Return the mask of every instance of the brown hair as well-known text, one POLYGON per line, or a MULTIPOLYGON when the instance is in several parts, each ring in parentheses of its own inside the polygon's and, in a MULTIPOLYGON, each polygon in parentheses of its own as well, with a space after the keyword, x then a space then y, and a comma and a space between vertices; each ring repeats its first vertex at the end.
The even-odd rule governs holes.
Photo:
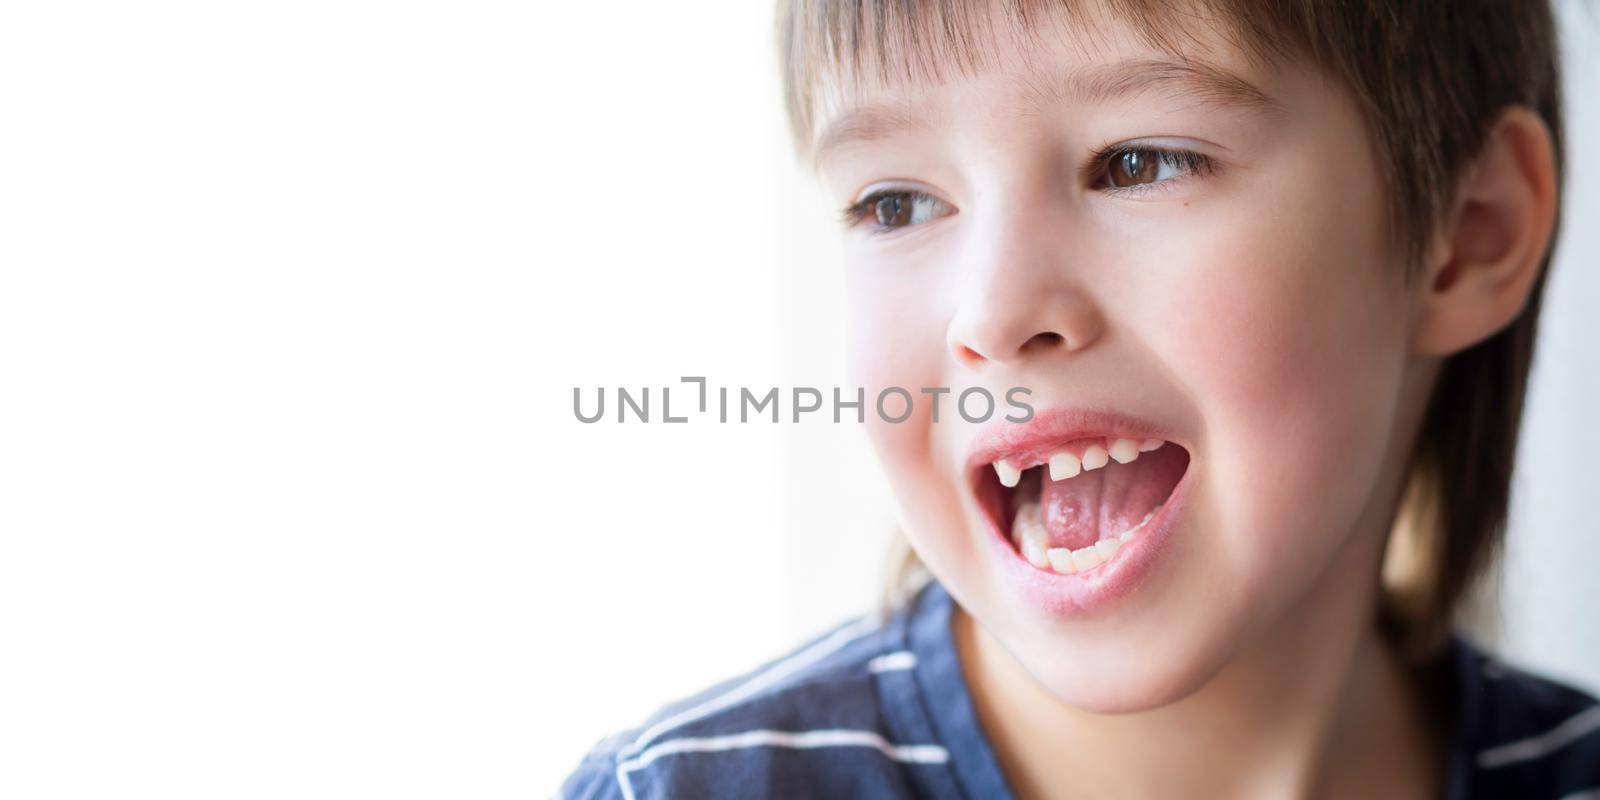
MULTIPOLYGON (((1059 0, 778 0, 777 33, 785 100, 796 150, 804 156, 811 149, 824 89, 875 80, 888 85, 938 81, 981 70, 998 54, 989 11, 996 2, 1013 36, 1038 37, 1047 20, 1081 27, 1097 9, 1127 21, 1152 46, 1178 56, 1196 25, 1208 25, 1261 64, 1296 55, 1308 57, 1350 89, 1363 109, 1387 183, 1391 235, 1415 269, 1428 238, 1454 198, 1456 180, 1479 153, 1490 125, 1507 106, 1522 105, 1539 113, 1554 135, 1559 186, 1562 152, 1557 42, 1549 0, 1195 0, 1109 0, 1087 7, 1059 0)), ((1496 335, 1447 359, 1436 382, 1407 473, 1403 502, 1385 568, 1381 625, 1411 656, 1426 656, 1443 640, 1459 603, 1494 556, 1503 537, 1519 426, 1548 260, 1547 253, 1522 314, 1496 335)), ((905 548, 890 593, 919 571, 909 548, 905 548)))

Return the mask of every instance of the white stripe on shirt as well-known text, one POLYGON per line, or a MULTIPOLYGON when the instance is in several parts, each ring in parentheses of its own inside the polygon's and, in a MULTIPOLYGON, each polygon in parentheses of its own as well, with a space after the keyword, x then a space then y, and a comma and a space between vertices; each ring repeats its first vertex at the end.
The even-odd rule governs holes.
POLYGON ((619 765, 617 769, 618 781, 626 800, 635 800, 629 773, 643 768, 660 757, 683 753, 705 753, 757 747, 775 747, 795 749, 812 749, 830 747, 869 747, 898 762, 921 764, 941 764, 949 761, 949 753, 943 746, 930 744, 904 745, 890 743, 875 732, 863 730, 825 729, 794 732, 765 729, 759 729, 721 736, 677 738, 652 746, 636 757, 619 765))
POLYGON ((744 701, 792 674, 831 654, 880 626, 883 620, 870 615, 836 631, 819 642, 781 661, 732 690, 659 722, 643 732, 636 740, 619 754, 624 759, 634 756, 656 738, 670 730, 744 701))
POLYGON ((664 756, 688 752, 704 753, 765 746, 795 749, 809 749, 846 746, 874 748, 893 761, 922 764, 939 764, 949 761, 949 753, 943 746, 931 744, 900 745, 889 742, 877 733, 868 730, 822 729, 795 732, 767 729, 758 729, 731 734, 706 737, 687 737, 668 740, 649 748, 635 758, 622 764, 620 768, 625 771, 635 771, 664 756))
POLYGON ((1483 769, 1491 769, 1543 757, 1600 728, 1600 705, 1596 705, 1572 717, 1545 733, 1480 751, 1477 757, 1478 766, 1483 769))
POLYGON ((869 672, 877 673, 912 669, 918 663, 914 652, 901 650, 878 656, 870 660, 867 665, 869 672))

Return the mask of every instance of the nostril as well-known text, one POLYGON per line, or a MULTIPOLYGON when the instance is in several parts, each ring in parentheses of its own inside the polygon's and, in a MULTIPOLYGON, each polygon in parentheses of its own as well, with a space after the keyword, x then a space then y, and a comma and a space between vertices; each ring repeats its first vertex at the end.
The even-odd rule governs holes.
POLYGON ((974 367, 979 365, 986 360, 981 354, 971 348, 964 345, 958 345, 955 349, 955 353, 958 360, 967 367, 974 367))
POLYGON ((1041 332, 1033 336, 1022 345, 1021 351, 1025 353, 1043 351, 1057 348, 1066 342, 1061 334, 1053 332, 1041 332))

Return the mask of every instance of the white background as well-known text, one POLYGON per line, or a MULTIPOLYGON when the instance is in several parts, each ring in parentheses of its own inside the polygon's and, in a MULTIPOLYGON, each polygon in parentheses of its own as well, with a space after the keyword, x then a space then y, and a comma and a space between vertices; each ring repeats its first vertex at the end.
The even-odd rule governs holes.
MULTIPOLYGON (((863 606, 875 589, 892 515, 871 457, 853 425, 577 424, 572 387, 658 386, 705 374, 714 386, 833 385, 843 381, 841 287, 828 206, 788 159, 766 3, 13 3, 0 18, 0 794, 9 797, 544 796, 604 732, 634 724, 659 704, 756 664, 863 606)), ((1600 155, 1600 22, 1569 29, 1571 189, 1528 425, 1506 581, 1505 642, 1514 658, 1600 685, 1600 539, 1590 517, 1600 439, 1600 342, 1592 309, 1600 297, 1600 155)))

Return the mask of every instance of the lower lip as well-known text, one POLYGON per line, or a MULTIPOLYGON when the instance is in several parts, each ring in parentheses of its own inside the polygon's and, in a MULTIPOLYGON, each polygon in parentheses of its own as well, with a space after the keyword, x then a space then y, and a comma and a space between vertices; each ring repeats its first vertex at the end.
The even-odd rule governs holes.
POLYGON ((1194 465, 1191 457, 1190 466, 1156 515, 1132 538, 1121 545, 1111 560, 1085 572, 1069 574, 1056 573, 1032 566, 1012 544, 993 516, 983 513, 992 535, 988 537, 991 553, 1008 583, 1016 587, 1030 603, 1055 616, 1084 616, 1132 593, 1152 570, 1157 559, 1165 550, 1179 518, 1194 465))

